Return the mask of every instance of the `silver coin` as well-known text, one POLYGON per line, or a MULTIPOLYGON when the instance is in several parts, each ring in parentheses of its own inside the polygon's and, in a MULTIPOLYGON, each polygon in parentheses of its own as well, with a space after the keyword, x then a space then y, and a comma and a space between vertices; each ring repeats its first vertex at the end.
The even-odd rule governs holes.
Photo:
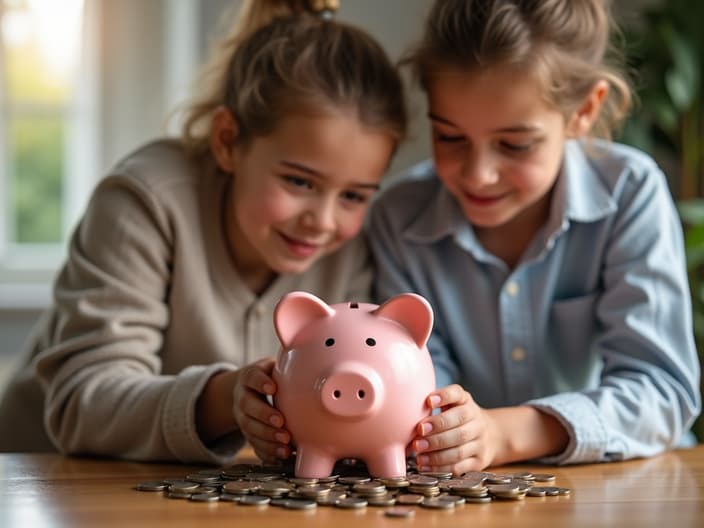
POLYGON ((493 500, 490 496, 486 495, 487 496, 477 497, 465 497, 465 503, 470 504, 480 504, 489 503, 493 500))
POLYGON ((268 497, 259 495, 243 495, 240 500, 238 504, 245 505, 265 505, 267 504, 272 500, 268 497))
POLYGON ((244 495, 238 495, 226 493, 221 493, 219 496, 219 500, 225 502, 239 502, 243 496, 244 495))
POLYGON ((396 501, 398 504, 413 505, 421 504, 424 500, 425 497, 423 495, 415 494, 401 494, 396 497, 396 501))
POLYGON ((190 500, 200 502, 216 502, 220 499, 218 494, 202 493, 195 493, 190 496, 190 500))
POLYGON ((197 483, 183 480, 181 481, 176 481, 171 484, 168 489, 173 492, 184 492, 189 491, 193 492, 201 486, 197 483))
POLYGON ((313 500, 299 499, 287 499, 284 504, 284 507, 290 509, 306 510, 315 509, 317 506, 317 502, 313 500))
POLYGON ((350 497, 346 497, 338 500, 335 504, 336 508, 337 507, 348 509, 353 509, 362 508, 367 507, 368 503, 365 499, 350 497))
POLYGON ((394 507, 388 509, 384 511, 384 515, 391 517, 411 517, 415 515, 415 511, 411 508, 405 507, 394 507))
POLYGON ((451 509, 455 507, 455 503, 448 501, 444 501, 440 499, 436 498, 427 498, 419 505, 425 508, 438 509, 451 509))
POLYGON ((167 490, 169 486, 166 482, 162 481, 147 481, 138 484, 135 489, 139 491, 162 491, 167 490))
POLYGON ((534 480, 537 482, 552 482, 556 480, 555 476, 551 474, 543 473, 535 473, 534 475, 533 473, 534 480))

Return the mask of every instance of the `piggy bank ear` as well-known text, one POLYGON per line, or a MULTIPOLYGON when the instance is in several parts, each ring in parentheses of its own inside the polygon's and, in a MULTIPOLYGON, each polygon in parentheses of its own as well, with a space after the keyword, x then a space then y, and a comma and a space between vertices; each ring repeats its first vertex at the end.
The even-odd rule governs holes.
POLYGON ((306 292, 296 291, 285 295, 278 303, 274 312, 274 324, 277 335, 285 350, 290 348, 294 339, 301 329, 314 321, 335 314, 334 310, 323 301, 314 295, 306 292))
POLYGON ((433 323, 433 314, 431 306, 426 299, 419 295, 411 293, 406 293, 394 297, 385 302, 378 308, 372 312, 374 315, 384 317, 393 320, 397 322, 406 328, 419 348, 425 346, 431 332, 433 323))

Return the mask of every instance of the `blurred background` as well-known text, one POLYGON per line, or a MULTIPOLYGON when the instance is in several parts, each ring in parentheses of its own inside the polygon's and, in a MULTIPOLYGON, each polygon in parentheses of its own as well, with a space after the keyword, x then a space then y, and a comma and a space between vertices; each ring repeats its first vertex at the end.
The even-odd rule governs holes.
MULTIPOLYGON (((167 123, 170 112, 191 93, 192 83, 212 41, 222 32, 228 14, 239 7, 240 0, 0 0, 0 386, 5 381, 36 319, 50 301, 52 280, 63 259, 66 243, 95 184, 113 163, 144 141, 178 131, 178 116, 167 123)), ((697 25, 704 21, 704 3, 681 0, 631 0, 613 3, 620 26, 641 104, 625 127, 621 140, 638 146, 654 155, 666 170, 687 231, 687 246, 698 342, 704 344, 704 204, 704 110, 701 78, 704 67, 704 40, 697 25)), ((338 18, 364 27, 397 59, 418 37, 431 0, 342 0, 338 18)), ((389 174, 430 156, 423 97, 415 86, 409 85, 408 97, 412 114, 411 137, 397 155, 389 174)))

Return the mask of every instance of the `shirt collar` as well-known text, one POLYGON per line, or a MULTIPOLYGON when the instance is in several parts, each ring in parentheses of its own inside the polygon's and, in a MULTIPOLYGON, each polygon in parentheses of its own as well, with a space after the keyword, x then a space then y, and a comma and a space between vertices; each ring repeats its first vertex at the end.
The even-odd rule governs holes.
MULTIPOLYGON (((584 151, 585 146, 575 140, 566 141, 562 167, 555 184, 551 208, 551 213, 547 228, 547 233, 564 230, 569 221, 582 222, 593 222, 615 211, 616 206, 604 181, 596 170, 584 151)), ((422 243, 431 243, 453 234, 458 241, 464 240, 467 245, 473 245, 477 242, 459 204, 443 185, 439 184, 434 194, 429 200, 428 205, 406 229, 403 235, 409 240, 422 243)), ((596 152, 604 152, 599 148, 600 142, 593 140, 596 152)), ((427 165, 428 170, 434 172, 433 165, 427 165)))

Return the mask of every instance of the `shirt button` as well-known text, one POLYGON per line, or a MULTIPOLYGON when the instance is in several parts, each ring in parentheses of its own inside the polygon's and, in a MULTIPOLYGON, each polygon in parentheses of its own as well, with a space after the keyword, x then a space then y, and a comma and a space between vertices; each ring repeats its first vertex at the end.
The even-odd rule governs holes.
POLYGON ((506 286, 506 292, 507 292, 509 296, 514 297, 518 294, 519 290, 519 287, 517 283, 513 281, 510 281, 506 286))
POLYGON ((526 351, 523 348, 519 347, 515 347, 511 352, 511 357, 514 361, 519 362, 524 360, 526 355, 526 351))

